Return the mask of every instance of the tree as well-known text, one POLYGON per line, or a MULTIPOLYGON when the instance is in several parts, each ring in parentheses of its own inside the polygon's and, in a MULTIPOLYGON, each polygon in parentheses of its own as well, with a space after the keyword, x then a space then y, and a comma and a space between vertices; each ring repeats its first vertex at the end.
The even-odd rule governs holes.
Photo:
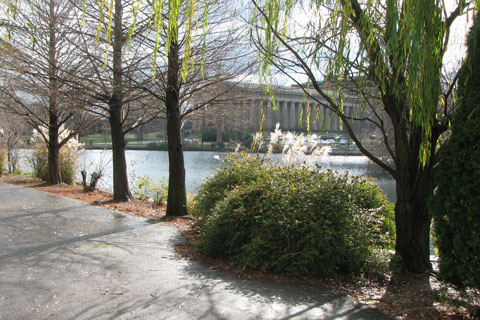
MULTIPOLYGON (((192 51, 202 52, 199 69, 203 75, 203 63, 205 42, 201 41, 202 36, 198 37, 199 34, 205 36, 209 31, 209 9, 208 2, 200 5, 195 1, 177 1, 169 0, 167 5, 161 0, 151 0, 144 6, 151 11, 146 15, 153 18, 152 26, 155 32, 155 44, 152 54, 155 61, 159 52, 163 52, 167 58, 167 77, 164 102, 170 105, 166 107, 168 119, 179 124, 172 124, 171 135, 178 135, 178 137, 171 137, 169 150, 177 150, 177 157, 170 157, 172 173, 169 196, 171 200, 167 214, 173 214, 177 215, 186 213, 185 189, 180 186, 184 183, 184 173, 182 157, 180 156, 181 150, 181 144, 180 133, 174 134, 181 126, 181 117, 175 115, 180 108, 179 99, 174 96, 179 94, 174 92, 179 84, 184 81, 193 68, 192 51), (185 52, 180 61, 179 53, 174 53, 180 48, 185 48, 185 52), (183 31, 183 39, 178 39, 179 30, 183 31), (198 18, 203 16, 203 21, 198 25, 198 18), (194 38, 201 40, 195 46, 194 38), (160 35, 166 35, 161 42, 160 35), (177 76, 177 81, 173 80, 173 76, 177 76), (177 202, 182 202, 178 206, 177 202)), ((120 23, 115 23, 122 20, 121 1, 111 1, 108 7, 103 1, 99 6, 99 20, 98 27, 100 31, 108 16, 107 29, 108 43, 113 25, 113 69, 118 70, 113 73, 118 75, 114 77, 115 88, 119 89, 123 80, 118 71, 121 58, 122 49, 126 41, 126 37, 118 37, 121 28, 120 23)), ((121 110, 122 102, 120 90, 115 90, 109 100, 110 110, 121 110)), ((137 15, 143 11, 138 3, 132 7, 132 26, 129 30, 129 38, 131 38, 131 32, 137 30, 137 15)), ((6 16, 16 21, 15 15, 11 13, 16 11, 17 7, 8 2, 7 8, 10 12, 6 16)), ((189 108, 191 112, 207 103, 199 103, 195 108, 189 108)), ((224 28, 220 32, 224 33, 230 31, 224 28)), ((120 140, 119 147, 123 145, 120 140)), ((36 23, 30 26, 36 27, 36 23)), ((229 61, 229 58, 222 61, 229 61)), ((114 118, 114 113, 110 118, 114 118)))
POLYGON ((437 188, 431 200, 431 208, 434 218, 436 241, 440 258, 440 276, 445 280, 461 288, 473 288, 480 289, 480 258, 478 254, 480 250, 480 239, 478 232, 480 225, 480 206, 478 202, 480 194, 480 93, 478 89, 480 85, 480 14, 477 13, 468 37, 468 48, 467 57, 458 78, 459 86, 458 90, 459 106, 453 114, 451 130, 451 135, 439 153, 439 165, 435 176, 437 183, 437 188))
POLYGON ((142 80, 140 71, 143 67, 151 70, 151 65, 146 62, 148 56, 143 52, 142 35, 150 22, 148 14, 136 22, 136 29, 132 30, 125 21, 130 17, 125 18, 123 12, 131 10, 134 5, 130 2, 126 4, 119 0, 111 1, 110 9, 112 15, 106 19, 102 18, 97 28, 98 18, 104 16, 103 10, 96 1, 86 1, 80 5, 85 8, 83 17, 78 16, 75 31, 79 36, 79 40, 74 44, 79 52, 85 57, 84 68, 74 75, 74 79, 68 84, 73 88, 85 88, 88 94, 90 104, 86 104, 86 108, 91 112, 96 113, 109 120, 112 144, 113 182, 113 196, 115 201, 128 201, 132 196, 129 188, 125 150, 126 144, 125 135, 142 125, 154 120, 159 114, 158 109, 141 102, 143 98, 140 90, 133 88, 142 80))
POLYGON ((164 25, 150 38, 150 51, 154 60, 154 80, 152 86, 141 86, 156 100, 160 102, 155 105, 164 106, 167 122, 168 149, 169 159, 169 175, 167 207, 167 216, 178 216, 187 214, 185 172, 181 131, 183 119, 215 102, 217 103, 232 97, 226 97, 233 84, 227 82, 235 78, 240 79, 250 67, 249 52, 241 43, 241 29, 231 23, 235 15, 229 11, 229 2, 197 5, 195 1, 169 1, 168 12, 156 12, 155 20, 160 19, 164 25), (158 43, 163 43, 164 47, 160 48, 158 43), (165 64, 165 54, 168 59, 165 64))
POLYGON ((16 172, 17 168, 18 160, 18 149, 22 143, 22 137, 28 134, 28 130, 32 130, 27 125, 23 119, 4 113, 0 114, 0 145, 3 146, 6 151, 7 157, 7 164, 9 173, 16 172))
POLYGON ((395 205, 396 235, 396 254, 404 268, 409 272, 422 273, 431 268, 429 256, 429 242, 431 215, 427 208, 427 200, 434 190, 433 173, 437 159, 435 151, 439 137, 446 129, 452 110, 445 102, 449 100, 452 90, 441 93, 441 77, 443 58, 448 45, 450 27, 455 19, 465 11, 466 2, 462 0, 451 13, 436 1, 360 1, 356 0, 299 2, 295 0, 273 1, 252 0, 255 10, 257 24, 253 28, 252 39, 263 57, 262 73, 267 76, 272 68, 279 70, 303 88, 306 94, 339 115, 342 124, 362 152, 369 158, 392 175, 396 182, 397 201, 395 205), (372 122, 382 135, 381 139, 389 155, 390 161, 381 158, 369 151, 365 144, 353 131, 351 121, 363 121, 372 122), (343 112, 343 100, 352 86, 354 94, 362 96, 364 108, 369 108, 372 117, 361 119, 348 116, 343 112), (305 17, 300 26, 292 27, 290 19, 295 15, 305 17), (296 77, 299 73, 308 79, 307 84, 300 82, 296 77), (321 80, 327 80, 331 86, 322 85, 321 80), (388 134, 388 127, 392 128, 393 136, 388 134))
POLYGON ((71 44, 75 36, 68 32, 71 24, 76 13, 70 2, 51 0, 29 0, 18 4, 15 15, 15 24, 10 24, 11 38, 2 53, 9 56, 4 61, 4 67, 2 71, 2 83, 0 87, 3 97, 0 103, 3 109, 24 118, 35 130, 41 134, 48 148, 48 184, 57 184, 62 182, 59 165, 59 151, 71 138, 94 122, 88 113, 82 112, 80 98, 82 91, 72 90, 65 85, 65 80, 72 74, 81 69, 82 64, 71 44), (69 134, 63 139, 59 139, 62 133, 62 128, 69 129, 69 134), (49 129, 45 135, 43 128, 49 129))
POLYGON ((122 18, 123 8, 120 0, 115 0, 115 11, 113 21, 113 64, 112 68, 113 74, 113 85, 110 98, 108 102, 109 108, 109 117, 112 139, 112 150, 113 174, 114 200, 118 200, 125 201, 132 197, 129 190, 125 154, 125 138, 122 126, 122 113, 124 94, 123 90, 122 67, 122 52, 125 39, 122 27, 122 18))

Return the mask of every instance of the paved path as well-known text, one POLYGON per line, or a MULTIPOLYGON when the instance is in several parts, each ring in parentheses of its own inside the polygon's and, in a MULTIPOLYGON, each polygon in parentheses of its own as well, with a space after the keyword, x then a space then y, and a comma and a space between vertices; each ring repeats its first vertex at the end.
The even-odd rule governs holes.
POLYGON ((266 284, 253 281, 240 280, 229 274, 210 270, 204 266, 181 257, 172 250, 172 244, 180 238, 176 228, 163 224, 150 224, 143 219, 127 216, 70 199, 27 188, 0 183, 0 319, 352 319, 389 319, 377 311, 370 309, 318 286, 266 284))

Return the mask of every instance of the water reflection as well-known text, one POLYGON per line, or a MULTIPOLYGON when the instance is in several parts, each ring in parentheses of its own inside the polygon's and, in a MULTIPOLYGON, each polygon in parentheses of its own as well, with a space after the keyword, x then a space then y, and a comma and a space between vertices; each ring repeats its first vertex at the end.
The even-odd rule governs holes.
MULTIPOLYGON (((377 183, 387 195, 389 201, 395 201, 395 183, 391 176, 376 165, 371 163, 365 156, 324 156, 314 161, 324 170, 331 169, 341 174, 348 173, 354 175, 366 175, 377 179, 377 183)), ((166 182, 168 179, 168 155, 166 151, 149 151, 127 150, 126 155, 128 167, 130 183, 133 184, 139 177, 148 176, 155 180, 161 180, 166 182)), ((228 154, 219 152, 185 152, 184 155, 185 160, 187 192, 194 194, 198 192, 200 186, 206 178, 214 172, 219 162, 218 158, 222 159, 228 154)), ((79 160, 79 167, 92 171, 99 162, 111 162, 111 150, 84 150, 81 154, 79 160)), ((112 171, 111 164, 106 167, 105 177, 99 183, 99 188, 109 191, 112 191, 112 171)), ((271 161, 283 164, 286 160, 286 156, 279 154, 271 155, 271 161)), ((21 164, 21 170, 31 173, 31 165, 26 161, 24 156, 21 164)), ((296 160, 300 162, 306 162, 308 158, 304 157, 296 160)), ((30 154, 30 150, 25 150, 24 155, 30 154)))

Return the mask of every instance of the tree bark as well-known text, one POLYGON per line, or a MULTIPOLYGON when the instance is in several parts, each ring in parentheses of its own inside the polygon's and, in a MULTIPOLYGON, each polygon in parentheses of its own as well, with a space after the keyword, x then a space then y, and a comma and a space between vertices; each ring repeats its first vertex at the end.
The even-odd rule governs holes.
POLYGON ((429 196, 427 190, 431 190, 431 183, 426 180, 427 173, 422 176, 423 183, 418 183, 413 189, 411 184, 406 180, 397 182, 396 188, 397 200, 395 207, 396 237, 396 252, 397 256, 401 257, 402 264, 406 271, 416 273, 424 273, 431 269, 429 244, 430 236, 430 232, 431 216, 427 208, 427 200, 429 196))
POLYGON ((125 156, 125 148, 126 144, 121 122, 121 108, 116 96, 113 96, 110 101, 110 114, 109 118, 111 130, 112 146, 113 181, 113 186, 114 200, 119 201, 129 201, 132 197, 129 187, 128 181, 126 157, 125 156))
POLYGON ((179 71, 180 67, 179 54, 179 46, 176 39, 173 39, 168 54, 168 66, 167 83, 166 98, 167 120, 168 151, 169 161, 169 180, 166 216, 181 216, 187 214, 186 188, 185 181, 185 173, 183 149, 181 135, 181 122, 179 96, 179 71))
POLYGON ((56 126, 56 115, 52 114, 50 116, 49 139, 47 146, 48 148, 48 163, 47 161, 48 171, 47 182, 49 185, 53 185, 58 184, 62 182, 60 167, 60 147, 58 141, 58 133, 59 129, 57 124, 56 126))
MULTIPOLYGON (((413 126, 405 120, 400 120, 395 127, 396 161, 396 169, 399 174, 396 180, 396 191, 397 201, 395 205, 396 239, 396 255, 401 258, 401 263, 405 271, 421 274, 431 270, 432 266, 430 260, 430 235, 431 215, 427 207, 427 201, 433 193, 433 164, 435 163, 434 150, 431 150, 431 155, 426 164, 422 165, 419 159, 419 153, 421 142, 421 128, 413 126)), ((432 146, 436 145, 438 135, 432 134, 432 146)))
POLYGON ((138 140, 140 141, 140 144, 143 144, 143 128, 144 127, 141 126, 137 127, 135 131, 137 139, 138 140))
POLYGON ((15 171, 11 168, 13 168, 12 159, 12 152, 9 148, 7 151, 8 168, 9 173, 11 173, 15 171))
POLYGON ((132 198, 129 188, 127 172, 127 167, 125 153, 125 136, 123 131, 122 122, 123 94, 122 63, 122 52, 124 41, 122 27, 122 13, 123 9, 121 4, 121 0, 115 0, 115 8, 113 32, 113 91, 109 103, 109 120, 111 129, 112 147, 113 177, 113 184, 114 200, 119 201, 127 201, 132 198))

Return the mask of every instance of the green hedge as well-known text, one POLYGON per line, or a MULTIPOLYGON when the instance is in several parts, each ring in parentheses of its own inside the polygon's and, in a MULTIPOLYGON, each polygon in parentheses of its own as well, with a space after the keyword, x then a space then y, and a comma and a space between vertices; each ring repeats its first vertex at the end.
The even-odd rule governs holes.
POLYGON ((218 172, 212 177, 207 178, 201 187, 195 199, 196 205, 196 210, 205 214, 209 214, 215 206, 218 201, 222 199, 230 190, 239 185, 247 183, 251 181, 260 180, 269 174, 270 166, 263 160, 257 157, 252 157, 242 153, 224 158, 218 172))
POLYGON ((458 87, 459 105, 453 114, 450 138, 439 152, 439 164, 435 175, 437 187, 436 191, 430 202, 430 206, 434 219, 434 226, 436 241, 440 259, 440 278, 460 288, 475 288, 480 295, 480 124, 480 14, 477 14, 468 38, 468 58, 459 75, 458 87))
POLYGON ((393 249, 394 237, 393 209, 377 186, 357 177, 339 176, 330 171, 324 173, 303 167, 284 167, 272 166, 259 158, 243 156, 227 158, 224 167, 202 187, 197 203, 197 209, 203 211, 205 217, 199 222, 200 237, 196 244, 199 251, 211 256, 228 258, 237 265, 252 269, 306 275, 328 276, 336 274, 360 275, 365 274, 378 276, 385 273, 390 255, 388 250, 393 249))

